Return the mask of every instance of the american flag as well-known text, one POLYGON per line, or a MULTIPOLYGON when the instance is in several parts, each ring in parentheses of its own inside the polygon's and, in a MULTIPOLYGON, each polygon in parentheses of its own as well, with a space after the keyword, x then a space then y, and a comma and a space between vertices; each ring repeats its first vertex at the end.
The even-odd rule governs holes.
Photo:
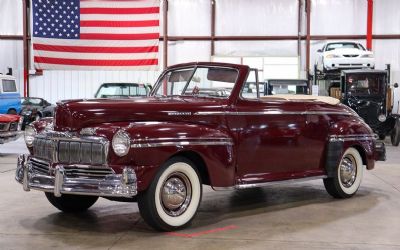
POLYGON ((33 30, 32 38, 35 68, 40 69, 54 69, 97 70, 129 70, 156 70, 158 66, 159 24, 160 0, 48 0, 32 0, 33 30))

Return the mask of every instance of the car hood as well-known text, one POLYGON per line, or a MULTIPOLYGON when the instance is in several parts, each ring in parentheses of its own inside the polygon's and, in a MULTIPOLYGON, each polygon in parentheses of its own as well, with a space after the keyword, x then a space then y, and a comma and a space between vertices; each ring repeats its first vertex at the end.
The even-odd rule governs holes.
POLYGON ((340 49, 337 49, 330 51, 325 52, 325 55, 331 54, 340 55, 345 55, 349 54, 353 55, 357 54, 358 55, 368 54, 372 54, 372 52, 360 50, 361 49, 349 48, 344 48, 340 49))
POLYGON ((189 117, 194 113, 198 111, 215 111, 220 110, 227 100, 214 98, 186 97, 165 97, 161 98, 153 97, 122 99, 117 100, 113 99, 71 100, 58 103, 55 112, 55 121, 54 128, 58 131, 77 131, 82 128, 86 127, 95 126, 102 123, 120 122, 149 121, 155 120, 159 121, 168 120, 181 120, 185 117, 189 117))
POLYGON ((20 117, 18 115, 4 114, 0 114, 0 122, 4 123, 7 122, 18 122, 20 117))

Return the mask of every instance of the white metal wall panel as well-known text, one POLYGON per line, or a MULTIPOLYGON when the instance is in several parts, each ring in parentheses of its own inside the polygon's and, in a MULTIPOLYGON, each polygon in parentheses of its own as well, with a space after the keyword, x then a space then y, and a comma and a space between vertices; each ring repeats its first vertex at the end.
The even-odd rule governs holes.
POLYGON ((373 27, 373 34, 400 34, 400 13, 399 15, 400 7, 400 0, 380 0, 378 1, 374 1, 373 27))
POLYGON ((159 74, 157 71, 44 71, 42 76, 31 76, 30 83, 30 95, 35 96, 42 97, 53 103, 54 103, 60 100, 82 98, 93 98, 96 91, 101 84, 107 82, 125 82, 148 83, 153 84, 156 80, 159 74))
POLYGON ((218 0, 216 3, 216 35, 223 36, 227 36, 231 35, 235 36, 244 35, 297 35, 298 5, 298 0, 282 0, 278 1, 274 0, 248 0, 244 1, 218 0))
POLYGON ((297 56, 297 41, 216 41, 215 44, 215 54, 218 56, 252 56, 275 57, 285 57, 287 56, 292 57, 297 56))
POLYGON ((367 9, 367 0, 313 0, 311 8, 311 35, 343 35, 366 34, 367 9))
POLYGON ((169 10, 168 15, 169 36, 209 36, 211 33, 211 0, 199 0, 195 1, 181 0, 169 0, 168 3, 169 10))
POLYGON ((0 73, 6 74, 8 68, 13 68, 13 76, 17 78, 18 85, 19 87, 20 93, 23 93, 23 42, 21 41, 4 40, 0 40, 0 73))
POLYGON ((181 63, 197 61, 210 61, 211 43, 207 41, 179 41, 175 42, 169 42, 168 55, 168 64, 171 65, 181 63))
POLYGON ((22 1, 20 0, 0 0, 0 35, 22 35, 23 33, 22 1))

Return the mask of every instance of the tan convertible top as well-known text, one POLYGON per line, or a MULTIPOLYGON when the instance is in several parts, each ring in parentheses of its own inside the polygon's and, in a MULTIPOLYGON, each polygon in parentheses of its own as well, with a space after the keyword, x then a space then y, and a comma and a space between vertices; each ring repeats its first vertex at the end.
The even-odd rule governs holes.
POLYGON ((338 105, 340 102, 340 100, 332 97, 326 96, 321 96, 303 95, 299 95, 281 94, 276 94, 278 95, 263 96, 260 98, 264 100, 279 99, 283 99, 289 101, 296 100, 300 100, 317 101, 322 102, 333 105, 338 105))

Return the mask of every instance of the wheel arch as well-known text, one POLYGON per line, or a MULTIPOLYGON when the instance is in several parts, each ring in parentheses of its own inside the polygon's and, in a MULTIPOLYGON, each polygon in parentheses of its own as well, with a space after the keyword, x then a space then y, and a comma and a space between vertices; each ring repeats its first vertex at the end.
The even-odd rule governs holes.
POLYGON ((191 161, 194 165, 200 175, 201 180, 203 184, 207 185, 211 185, 208 168, 203 158, 200 154, 196 152, 191 150, 186 150, 188 151, 184 151, 178 152, 170 157, 169 159, 176 157, 183 157, 191 161))

